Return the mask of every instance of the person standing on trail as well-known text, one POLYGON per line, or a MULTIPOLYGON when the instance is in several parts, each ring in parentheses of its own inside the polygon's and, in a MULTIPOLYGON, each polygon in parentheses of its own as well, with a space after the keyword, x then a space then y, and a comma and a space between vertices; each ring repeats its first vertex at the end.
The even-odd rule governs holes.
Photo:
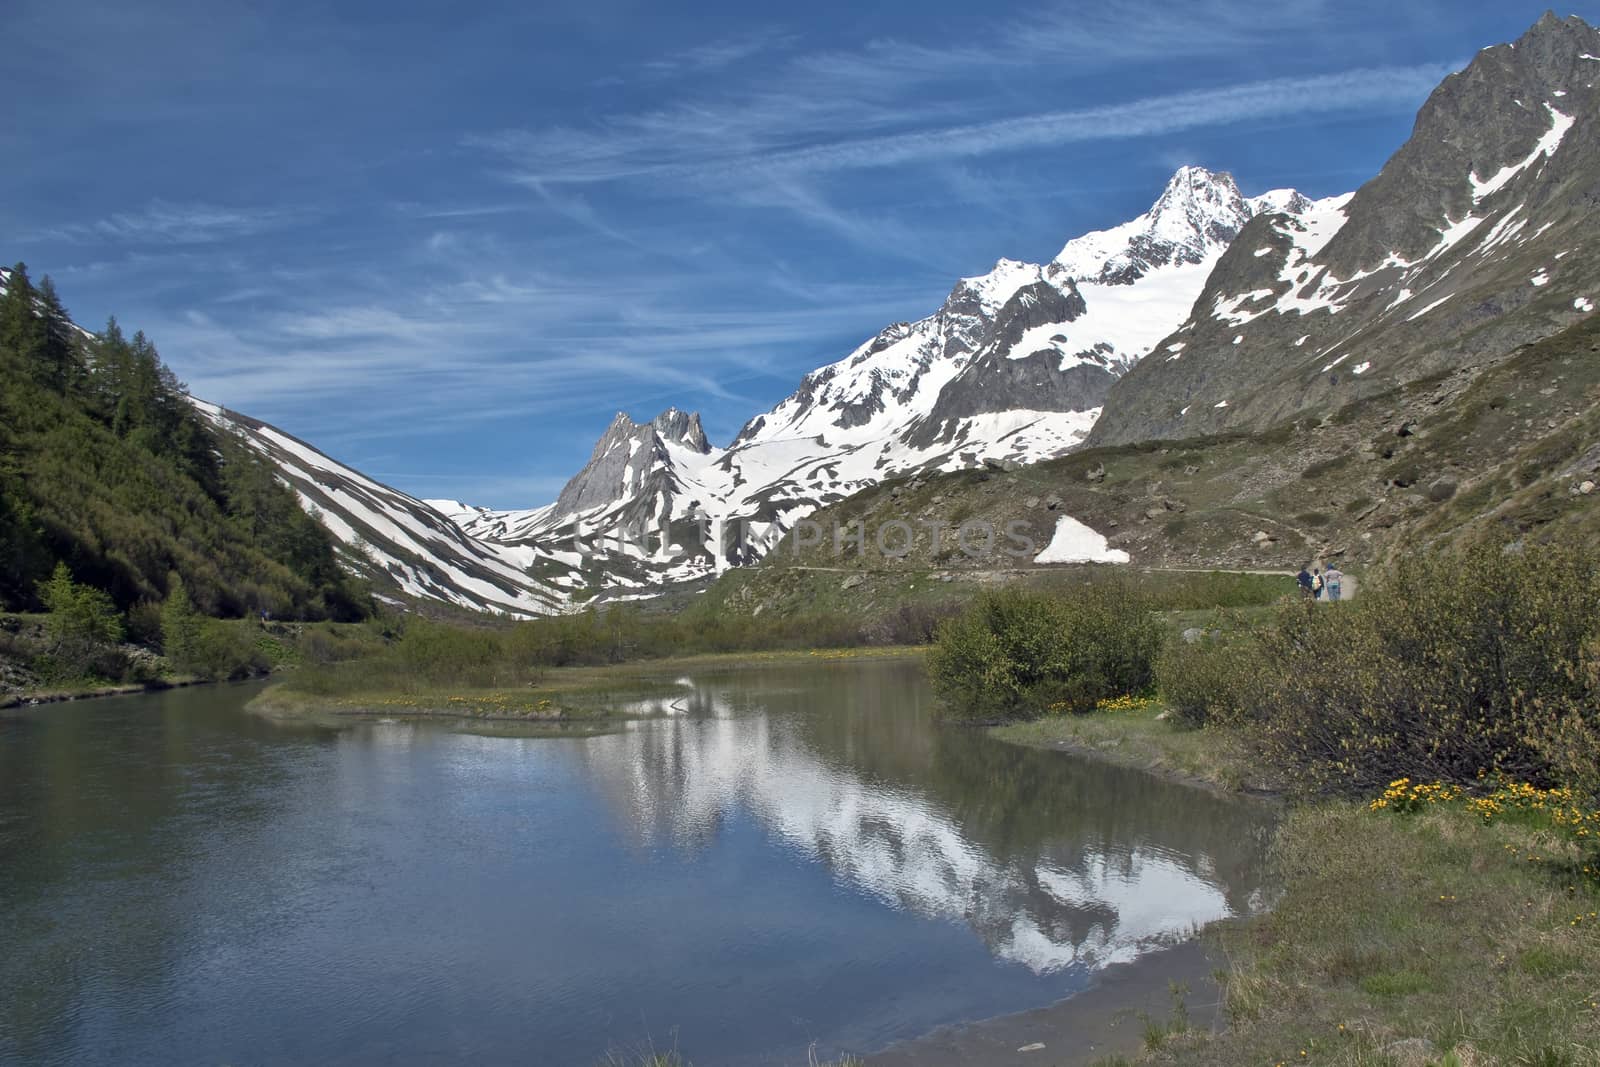
POLYGON ((1311 588, 1313 598, 1321 601, 1325 587, 1324 579, 1322 575, 1320 566, 1313 567, 1312 574, 1312 583, 1311 588))
POLYGON ((1297 576, 1297 582, 1301 590, 1302 596, 1308 598, 1312 596, 1313 592, 1313 578, 1307 567, 1303 565, 1297 576))
POLYGON ((1323 576, 1326 599, 1330 602, 1338 602, 1341 598, 1343 573, 1337 569, 1336 565, 1329 565, 1323 576))

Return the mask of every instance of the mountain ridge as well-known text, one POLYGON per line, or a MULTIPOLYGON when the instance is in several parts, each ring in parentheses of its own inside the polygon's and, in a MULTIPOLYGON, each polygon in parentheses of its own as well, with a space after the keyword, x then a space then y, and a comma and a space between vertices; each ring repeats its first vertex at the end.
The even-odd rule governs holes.
POLYGON ((1600 291, 1600 261, 1588 236, 1600 198, 1600 59, 1600 33, 1580 19, 1546 16, 1516 42, 1483 49, 1465 69, 1446 78, 1420 109, 1411 136, 1373 178, 1344 202, 1306 213, 1297 225, 1254 219, 1219 262, 1194 313, 1164 343, 1182 347, 1181 359, 1146 361, 1118 382, 1088 443, 1106 445, 1236 430, 1260 430, 1303 412, 1341 406, 1397 384, 1465 366, 1485 366, 1576 321, 1600 291))
POLYGON ((475 536, 505 544, 561 544, 573 552, 584 538, 615 541, 604 568, 616 588, 639 588, 660 580, 694 580, 756 559, 804 514, 885 479, 928 470, 1030 463, 1062 454, 1084 438, 1113 382, 1188 311, 1212 264, 1244 224, 1262 211, 1309 211, 1314 203, 1291 189, 1245 198, 1231 175, 1190 166, 1178 169, 1146 213, 1122 225, 1073 238, 1048 265, 1002 259, 987 273, 959 280, 932 316, 887 326, 844 358, 806 374, 794 393, 744 425, 725 449, 707 444, 696 418, 671 409, 646 424, 619 413, 601 436, 586 466, 564 487, 555 504, 519 511, 493 511, 440 502, 475 536), (688 442, 660 430, 664 420, 693 427, 688 442))
MULTIPOLYGON (((494 563, 498 610, 560 610, 593 597, 635 598, 758 560, 804 517, 885 482, 963 470, 1002 471, 1059 457, 1081 446, 1104 447, 1232 434, 1279 434, 1294 419, 1327 424, 1344 408, 1444 375, 1462 387, 1436 393, 1442 405, 1489 367, 1585 318, 1600 295, 1600 252, 1587 240, 1600 199, 1599 34, 1580 19, 1545 17, 1516 42, 1487 48, 1429 95, 1407 140, 1376 175, 1354 193, 1314 201, 1290 189, 1245 198, 1230 174, 1180 167, 1144 215, 1073 239, 1047 264, 1000 259, 988 273, 960 279, 932 315, 887 326, 841 359, 808 372, 789 396, 747 421, 725 448, 708 442, 696 416, 671 408, 643 424, 620 412, 602 434, 589 461, 548 505, 500 512, 451 502, 391 501, 414 519, 419 506, 473 544, 494 563)), ((402 572, 435 540, 431 535, 396 556, 402 572)), ((445 596, 469 603, 474 595, 451 579, 441 586, 445 596)))

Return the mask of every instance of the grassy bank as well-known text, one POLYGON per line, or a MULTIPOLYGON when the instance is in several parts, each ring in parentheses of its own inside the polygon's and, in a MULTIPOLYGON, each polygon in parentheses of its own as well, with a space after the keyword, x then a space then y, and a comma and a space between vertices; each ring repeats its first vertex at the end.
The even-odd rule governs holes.
POLYGON ((248 705, 252 711, 272 717, 362 716, 431 717, 496 721, 575 722, 622 718, 644 718, 686 710, 691 691, 678 680, 690 672, 750 670, 780 664, 842 659, 919 656, 924 649, 904 646, 710 653, 615 664, 525 668, 519 673, 508 666, 503 684, 487 685, 431 681, 406 672, 385 672, 381 659, 351 663, 324 670, 296 672, 265 690, 248 705))
POLYGON ((1600 889, 1583 868, 1592 858, 1539 817, 1485 820, 1462 807, 1439 807, 1401 818, 1351 802, 1301 807, 1289 813, 1276 844, 1276 862, 1284 879, 1282 896, 1271 913, 1253 921, 1216 926, 1207 933, 1232 961, 1221 975, 1228 1029, 1219 1035, 1192 1033, 1177 1025, 1150 1028, 1144 1054, 1106 1064, 1168 1063, 1198 1067, 1297 1063, 1376 1067, 1485 1067, 1492 1064, 1568 1067, 1600 1063, 1600 920, 1600 889))
POLYGON ((206 682, 264 677, 277 671, 321 667, 379 653, 385 646, 381 624, 192 619, 187 651, 182 656, 147 634, 127 634, 127 640, 108 641, 72 650, 49 615, 0 613, 0 708, 151 691, 206 682), (74 654, 62 656, 64 646, 74 654))
POLYGON ((929 663, 952 714, 983 718, 993 703, 959 702, 978 686, 1006 685, 1011 715, 1034 719, 995 730, 1003 740, 1085 753, 1179 778, 1232 788, 1280 787, 1291 802, 1273 851, 1282 893, 1269 914, 1207 931, 1231 963, 1220 975, 1229 1027, 1219 1035, 1190 1033, 1180 1015, 1148 1027, 1146 1051, 1135 1062, 1197 1065, 1321 1063, 1368 1067, 1600 1064, 1600 755, 1600 623, 1593 612, 1591 583, 1600 555, 1588 542, 1561 540, 1472 545, 1408 558, 1380 577, 1358 603, 1331 608, 1290 599, 1269 615, 1148 650, 1136 607, 1082 600, 1051 604, 1012 594, 980 605, 944 633, 929 663), (1140 641, 1100 642, 1104 624, 1076 625, 1103 615, 1140 641), (1141 649, 1135 671, 1117 658, 1141 649), (1147 678, 1148 690, 1127 688, 1126 678, 1147 678), (1160 700, 1116 695, 1157 692, 1160 700))
POLYGON ((1240 736, 1221 730, 1200 730, 1180 725, 1166 716, 1164 706, 1156 700, 1135 699, 1089 714, 1054 715, 990 728, 991 735, 1001 740, 1030 747, 1078 753, 1193 784, 1222 789, 1257 792, 1277 790, 1281 785, 1252 765, 1240 736))
MULTIPOLYGON (((1230 962, 1220 974, 1228 1029, 1219 1034, 1191 1032, 1175 1017, 1149 1025, 1142 1055, 1104 1060, 1104 1067, 1138 1063, 1225 1067, 1305 1063, 1367 1067, 1485 1067, 1492 1064, 1568 1067, 1600 1063, 1600 859, 1593 847, 1600 819, 1571 794, 1545 793, 1528 787, 1477 796, 1447 787, 1404 785, 1366 801, 1310 801, 1288 809, 1272 854, 1283 892, 1269 914, 1215 925, 1205 935, 1230 962)), ((1195 729, 1157 718, 1160 705, 1145 703, 1131 709, 1044 719, 994 728, 993 735, 1018 744, 1070 750, 1182 779, 1238 788, 1254 773, 1236 729, 1195 729)))

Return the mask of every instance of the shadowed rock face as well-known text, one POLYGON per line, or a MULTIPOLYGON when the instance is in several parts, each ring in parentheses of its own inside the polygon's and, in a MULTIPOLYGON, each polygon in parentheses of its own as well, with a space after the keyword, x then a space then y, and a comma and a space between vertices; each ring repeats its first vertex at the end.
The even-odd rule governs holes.
POLYGON ((659 477, 672 463, 664 446, 668 443, 681 445, 699 454, 706 454, 711 450, 698 415, 670 408, 648 423, 636 424, 624 413, 619 412, 597 444, 588 463, 562 490, 552 511, 555 516, 570 516, 630 498, 651 497, 662 490, 659 477))
MULTIPOLYGON (((736 448, 775 434, 806 436, 833 430, 852 430, 880 422, 916 423, 906 440, 924 445, 932 439, 926 420, 1016 409, 1078 413, 1096 406, 1104 389, 1098 383, 1086 394, 1084 383, 1114 377, 1143 353, 1117 350, 1109 344, 1089 344, 1070 354, 1099 363, 1106 373, 1057 376, 1023 376, 1034 387, 1023 402, 1013 402, 1015 375, 998 360, 1009 354, 1022 358, 1034 353, 1011 352, 1027 330, 1052 323, 1066 324, 1079 320, 1095 299, 1079 289, 1079 282, 1098 287, 1132 286, 1162 268, 1203 264, 1216 256, 1252 217, 1264 210, 1302 211, 1311 202, 1291 189, 1252 200, 1242 196, 1232 176, 1198 167, 1180 167, 1146 214, 1121 226, 1070 240, 1051 264, 1038 265, 1002 260, 989 274, 959 281, 933 317, 891 325, 846 359, 809 373, 794 393, 770 411, 748 421, 729 447, 736 448), (953 381, 945 374, 936 393, 925 393, 930 372, 943 365, 961 369, 953 381)), ((1186 299, 1170 321, 1189 310, 1186 299)), ((1164 313, 1152 304, 1142 314, 1164 313)))
POLYGON ((1088 443, 1097 446, 1265 428, 1304 413, 1320 413, 1438 373, 1481 371, 1525 345, 1554 335, 1588 314, 1600 292, 1600 251, 1593 239, 1600 209, 1600 59, 1600 32, 1580 19, 1545 15, 1517 42, 1483 49, 1466 69, 1445 79, 1419 111, 1412 136, 1338 212, 1320 206, 1311 220, 1259 215, 1246 226, 1215 267, 1188 321, 1155 350, 1182 345, 1176 358, 1148 358, 1114 385, 1088 443))
POLYGON ((1105 353, 1090 351, 1080 354, 1077 361, 1065 359, 1054 346, 1035 352, 1022 352, 1019 347, 1029 330, 1073 322, 1086 311, 1085 300, 1074 283, 1068 280, 1062 288, 1043 282, 1025 287, 1009 300, 997 316, 989 339, 959 374, 943 388, 929 414, 908 433, 908 442, 920 448, 951 438, 957 420, 978 415, 1020 410, 1082 412, 1100 406, 1121 367, 1113 364, 1105 353))
MULTIPOLYGON (((1447 76, 1418 113, 1412 136, 1374 179, 1361 188, 1351 204, 1350 223, 1330 242, 1321 259, 1338 278, 1379 264, 1390 252, 1410 261, 1422 256, 1437 243, 1440 230, 1473 209, 1470 175, 1486 178, 1530 155, 1548 128, 1547 103, 1575 115, 1600 71, 1600 63, 1582 58, 1600 44, 1600 34, 1576 16, 1562 20, 1547 12, 1519 41, 1484 49, 1464 71, 1447 76)), ((1552 161, 1571 172, 1585 155, 1593 161, 1593 139, 1564 138, 1565 157, 1552 161)))

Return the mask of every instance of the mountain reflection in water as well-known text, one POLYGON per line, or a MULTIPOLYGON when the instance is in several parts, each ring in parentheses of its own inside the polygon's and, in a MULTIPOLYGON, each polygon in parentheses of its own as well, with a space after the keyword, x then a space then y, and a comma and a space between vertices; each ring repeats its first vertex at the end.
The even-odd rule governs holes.
POLYGON ((272 724, 240 710, 251 690, 215 688, 43 708, 0 719, 0 1064, 431 1062, 594 1064, 610 1051, 673 1044, 698 1066, 804 1063, 814 1043, 820 1059, 877 1049, 950 1023, 1039 1007, 1081 991, 1097 969, 1184 936, 1196 924, 1256 907, 1271 811, 1104 765, 994 742, 983 731, 938 723, 917 662, 862 659, 693 673, 655 717, 599 736, 487 736, 441 722, 365 721, 340 729, 272 724))
POLYGON ((651 708, 665 716, 586 743, 580 757, 616 813, 642 844, 664 840, 691 850, 715 837, 725 820, 741 808, 794 849, 825 864, 834 878, 889 905, 932 918, 965 920, 995 955, 1045 975, 1077 963, 1095 969, 1168 944, 1219 918, 1249 913, 1259 906, 1266 819, 1240 835, 1240 804, 1124 769, 991 741, 981 730, 937 723, 915 662, 843 665, 819 687, 814 666, 791 689, 767 671, 758 685, 736 674, 694 682, 683 678, 684 692, 651 708))

